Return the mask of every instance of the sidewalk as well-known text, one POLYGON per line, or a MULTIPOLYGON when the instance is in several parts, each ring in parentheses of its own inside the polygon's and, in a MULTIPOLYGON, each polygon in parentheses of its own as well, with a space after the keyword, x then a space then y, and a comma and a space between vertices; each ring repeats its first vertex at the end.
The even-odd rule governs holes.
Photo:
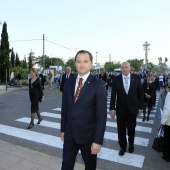
MULTIPOLYGON (((61 170, 61 164, 62 162, 61 158, 59 158, 52 156, 36 151, 22 147, 17 145, 11 144, 7 142, 0 140, 0 169, 3 170, 61 170)), ((75 166, 74 170, 83 170, 84 168, 85 167, 81 164, 76 163, 75 166)))
POLYGON ((6 85, 0 85, 0 95, 14 90, 18 90, 20 88, 18 87, 19 88, 15 87, 11 87, 7 86, 7 92, 6 89, 6 85))

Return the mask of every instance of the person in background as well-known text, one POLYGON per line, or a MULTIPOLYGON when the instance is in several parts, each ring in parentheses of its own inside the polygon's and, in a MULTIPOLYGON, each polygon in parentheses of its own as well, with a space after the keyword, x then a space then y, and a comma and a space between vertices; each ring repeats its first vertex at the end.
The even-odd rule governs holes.
POLYGON ((42 118, 40 114, 39 107, 39 101, 43 101, 44 99, 44 98, 41 82, 38 76, 37 71, 35 68, 33 68, 30 70, 31 78, 29 80, 29 95, 31 103, 31 121, 28 127, 26 128, 28 129, 32 129, 30 128, 34 127, 34 120, 36 113, 38 117, 38 121, 37 124, 41 124, 40 123, 42 120, 42 118))
POLYGON ((166 90, 167 94, 165 99, 165 103, 163 109, 163 113, 161 117, 161 124, 164 125, 164 138, 163 153, 162 157, 165 161, 170 162, 170 85, 167 86, 165 90, 166 90))
POLYGON ((71 76, 75 75, 71 73, 71 67, 67 66, 65 72, 66 73, 62 75, 62 78, 60 86, 60 91, 63 92, 64 86, 66 79, 69 79, 71 76))
POLYGON ((22 73, 18 72, 17 77, 17 87, 22 87, 22 81, 21 78, 22 80, 21 74, 22 73))
POLYGON ((118 140, 120 147, 119 156, 123 156, 126 151, 127 147, 127 144, 126 131, 128 132, 128 136, 129 148, 128 147, 129 153, 133 153, 134 151, 134 141, 136 122, 137 115, 140 115, 142 111, 143 107, 143 92, 140 77, 139 75, 130 73, 131 68, 129 62, 123 62, 121 65, 121 69, 122 73, 114 78, 112 84, 111 100, 110 105, 110 114, 112 118, 117 117, 118 138, 118 140))
POLYGON ((153 104, 155 91, 155 84, 152 80, 152 74, 148 73, 146 77, 146 80, 143 84, 144 99, 143 106, 143 120, 141 121, 145 121, 147 119, 148 122, 149 120, 149 116, 151 112, 153 104), (146 116, 146 107, 148 107, 148 113, 147 118, 146 118, 145 114, 146 116))
POLYGON ((40 75, 39 75, 41 82, 43 91, 45 89, 44 86, 45 82, 45 78, 43 74, 43 72, 42 71, 40 75))
POLYGON ((158 80, 154 73, 152 73, 151 76, 151 80, 154 84, 155 88, 154 87, 153 101, 153 106, 155 106, 156 102, 156 96, 157 92, 159 89, 158 85, 159 87, 158 83, 159 85, 158 80))
POLYGON ((61 120, 61 140, 64 141, 63 148, 63 153, 62 170, 73 170, 77 154, 79 150, 81 150, 81 154, 85 163, 85 170, 96 170, 97 158, 97 154, 100 150, 103 143, 104 134, 105 130, 107 115, 107 93, 103 81, 90 74, 90 71, 93 66, 93 57, 91 53, 85 50, 81 50, 76 54, 75 59, 75 63, 78 74, 72 76, 65 82, 62 99, 61 120))
POLYGON ((99 79, 102 79, 105 83, 106 90, 108 90, 108 86, 109 82, 108 84, 108 78, 106 73, 104 69, 102 69, 100 70, 99 79))
POLYGON ((159 78, 159 85, 160 91, 162 91, 164 87, 164 80, 163 82, 164 77, 163 74, 160 74, 158 78, 159 78))
POLYGON ((51 71, 49 71, 48 78, 48 83, 51 90, 52 88, 51 89, 52 86, 52 78, 53 76, 51 71))

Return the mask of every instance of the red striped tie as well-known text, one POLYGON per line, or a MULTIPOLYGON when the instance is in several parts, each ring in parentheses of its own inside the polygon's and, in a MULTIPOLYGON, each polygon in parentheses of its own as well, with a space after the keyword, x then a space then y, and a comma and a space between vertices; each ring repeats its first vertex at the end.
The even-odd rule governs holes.
POLYGON ((76 92, 74 96, 74 102, 75 104, 79 96, 80 92, 82 88, 82 84, 83 78, 79 78, 78 86, 76 90, 76 92))

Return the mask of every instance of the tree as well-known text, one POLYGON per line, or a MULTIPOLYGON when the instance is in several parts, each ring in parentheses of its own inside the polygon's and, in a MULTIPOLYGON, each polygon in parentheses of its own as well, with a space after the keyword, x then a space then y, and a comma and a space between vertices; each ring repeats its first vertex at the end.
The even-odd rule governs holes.
POLYGON ((153 71, 155 69, 155 65, 151 62, 148 62, 147 67, 148 69, 153 71))
POLYGON ((136 72, 140 71, 141 70, 141 66, 142 60, 134 59, 130 60, 129 58, 128 62, 130 63, 130 66, 134 68, 136 72))
POLYGON ((35 64, 36 62, 36 59, 34 55, 34 52, 30 52, 28 58, 28 67, 30 71, 31 67, 32 69, 35 64))
POLYGON ((76 72, 75 62, 75 58, 74 57, 69 59, 68 60, 65 65, 67 68, 67 66, 71 67, 72 71, 75 72, 76 72))
POLYGON ((21 64, 19 58, 18 53, 16 53, 16 57, 15 66, 17 67, 21 66, 21 64))
POLYGON ((27 68, 27 64, 26 57, 24 57, 23 64, 23 68, 27 68))
POLYGON ((104 65, 104 69, 109 72, 112 71, 114 71, 114 69, 122 67, 121 66, 121 64, 120 63, 106 62, 104 65))
POLYGON ((9 45, 8 37, 7 28, 7 24, 8 23, 4 22, 2 30, 1 39, 0 54, 0 80, 3 82, 5 82, 6 78, 6 69, 7 71, 7 81, 9 81, 9 73, 10 63, 9 56, 10 52, 9 45))
POLYGON ((15 54, 13 49, 12 47, 11 54, 11 61, 12 67, 15 67, 15 54))

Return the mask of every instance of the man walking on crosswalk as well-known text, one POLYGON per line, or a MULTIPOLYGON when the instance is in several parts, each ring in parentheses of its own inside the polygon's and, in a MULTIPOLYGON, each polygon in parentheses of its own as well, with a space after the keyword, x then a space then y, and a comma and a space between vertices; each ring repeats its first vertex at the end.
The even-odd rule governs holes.
POLYGON ((120 147, 119 156, 123 156, 126 151, 127 145, 126 132, 126 128, 128 131, 128 135, 129 149, 128 149, 130 153, 134 153, 134 141, 136 122, 136 117, 141 114, 143 106, 143 92, 139 75, 130 73, 130 64, 127 62, 123 62, 121 66, 121 68, 122 74, 118 76, 113 79, 112 88, 111 98, 110 107, 110 113, 112 118, 117 117, 118 137, 118 139, 120 147))

